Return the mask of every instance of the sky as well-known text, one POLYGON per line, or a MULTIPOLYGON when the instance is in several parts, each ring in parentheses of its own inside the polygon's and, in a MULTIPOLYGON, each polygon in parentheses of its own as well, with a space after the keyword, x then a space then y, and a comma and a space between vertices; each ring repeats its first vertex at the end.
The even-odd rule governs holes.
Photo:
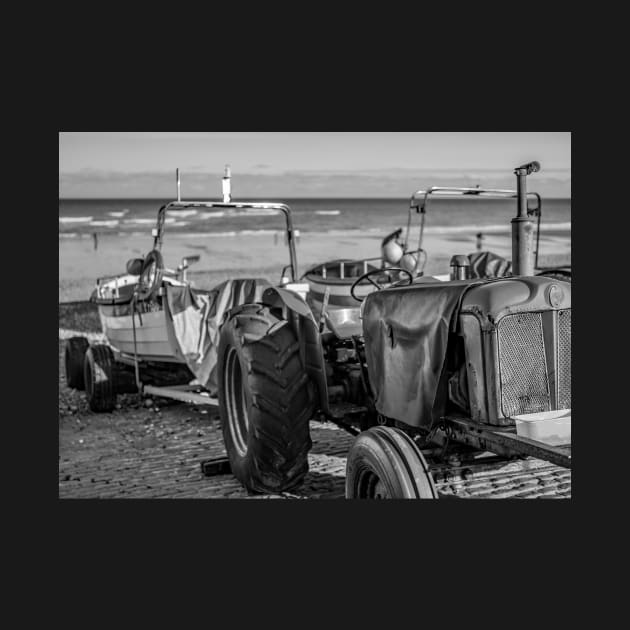
POLYGON ((543 165, 541 171, 531 176, 530 188, 547 197, 571 197, 571 132, 59 132, 59 198, 172 198, 176 196, 175 169, 180 168, 182 199, 218 199, 221 195, 221 178, 226 164, 231 165, 233 199, 246 198, 271 199, 313 197, 408 197, 416 189, 434 185, 475 185, 514 188, 513 168, 535 159, 543 165))

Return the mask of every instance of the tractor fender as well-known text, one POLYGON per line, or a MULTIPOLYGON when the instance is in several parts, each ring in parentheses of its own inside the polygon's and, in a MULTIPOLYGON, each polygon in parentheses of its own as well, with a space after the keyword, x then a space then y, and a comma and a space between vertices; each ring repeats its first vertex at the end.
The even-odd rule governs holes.
POLYGON ((306 301, 298 294, 292 291, 277 287, 270 287, 264 291, 261 299, 262 303, 272 308, 282 309, 282 317, 292 325, 300 345, 300 352, 307 372, 319 396, 319 406, 322 412, 329 414, 326 369, 318 326, 306 301))

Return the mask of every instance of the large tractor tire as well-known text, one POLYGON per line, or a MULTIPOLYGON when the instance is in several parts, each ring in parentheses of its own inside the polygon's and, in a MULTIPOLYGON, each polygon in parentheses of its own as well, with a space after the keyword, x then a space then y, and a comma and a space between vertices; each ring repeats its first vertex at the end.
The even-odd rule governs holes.
POLYGON ((89 347, 85 355, 84 366, 84 376, 86 395, 90 409, 95 412, 108 412, 114 410, 116 403, 115 363, 113 354, 109 346, 102 344, 97 344, 89 347))
POLYGON ((66 380, 68 387, 82 391, 85 389, 84 378, 84 358, 89 345, 88 338, 77 336, 67 339, 65 347, 65 368, 66 380))
POLYGON ((346 498, 353 499, 434 499, 438 497, 428 466, 421 452, 411 438, 398 429, 384 426, 377 426, 361 433, 355 440, 348 454, 346 469, 346 498))
POLYGON ((314 398, 313 387, 303 365, 296 336, 290 324, 274 315, 268 307, 256 305, 241 305, 222 326, 218 350, 218 397, 224 442, 233 473, 248 491, 255 493, 277 493, 292 490, 299 486, 308 470, 307 454, 312 444, 308 425, 314 411, 314 398))

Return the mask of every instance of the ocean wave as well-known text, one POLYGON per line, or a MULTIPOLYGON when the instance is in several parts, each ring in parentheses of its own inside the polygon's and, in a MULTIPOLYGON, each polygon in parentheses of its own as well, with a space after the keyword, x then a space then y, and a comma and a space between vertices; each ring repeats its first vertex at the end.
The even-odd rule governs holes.
POLYGON ((226 211, 207 211, 205 212, 200 212, 198 216, 198 218, 203 220, 205 219, 222 217, 226 215, 226 211))
POLYGON ((191 209, 187 210, 167 210, 166 212, 167 214, 179 217, 184 217, 193 216, 197 214, 199 212, 195 209, 191 209))
POLYGON ((155 224, 155 219, 136 218, 134 219, 127 219, 122 222, 125 224, 155 224))
POLYGON ((267 216, 278 215, 283 211, 276 209, 262 209, 258 208, 256 209, 244 209, 240 211, 235 212, 235 216, 267 216))
POLYGON ((99 220, 91 221, 88 225, 92 226, 115 227, 121 222, 117 219, 114 219, 110 220, 99 220))
POLYGON ((280 214, 282 210, 262 208, 258 208, 254 209, 234 209, 200 212, 197 217, 201 220, 213 218, 230 217, 230 218, 241 217, 272 216, 280 214))
POLYGON ((64 224, 69 223, 87 223, 91 222, 93 218, 91 215, 87 217, 59 217, 59 222, 64 224))
POLYGON ((339 215, 341 211, 339 210, 318 210, 314 212, 316 213, 314 214, 321 215, 333 215, 331 216, 339 215))

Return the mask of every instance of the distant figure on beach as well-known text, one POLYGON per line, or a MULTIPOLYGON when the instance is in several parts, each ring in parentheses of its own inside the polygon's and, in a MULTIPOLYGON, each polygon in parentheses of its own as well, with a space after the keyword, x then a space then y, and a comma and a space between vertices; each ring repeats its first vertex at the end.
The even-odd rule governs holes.
POLYGON ((482 243, 485 237, 484 237, 483 233, 479 232, 476 236, 477 240, 476 245, 476 249, 480 252, 483 248, 483 243, 482 243))
POLYGON ((94 250, 97 250, 98 246, 98 236, 96 232, 92 233, 92 234, 94 245, 94 250))

